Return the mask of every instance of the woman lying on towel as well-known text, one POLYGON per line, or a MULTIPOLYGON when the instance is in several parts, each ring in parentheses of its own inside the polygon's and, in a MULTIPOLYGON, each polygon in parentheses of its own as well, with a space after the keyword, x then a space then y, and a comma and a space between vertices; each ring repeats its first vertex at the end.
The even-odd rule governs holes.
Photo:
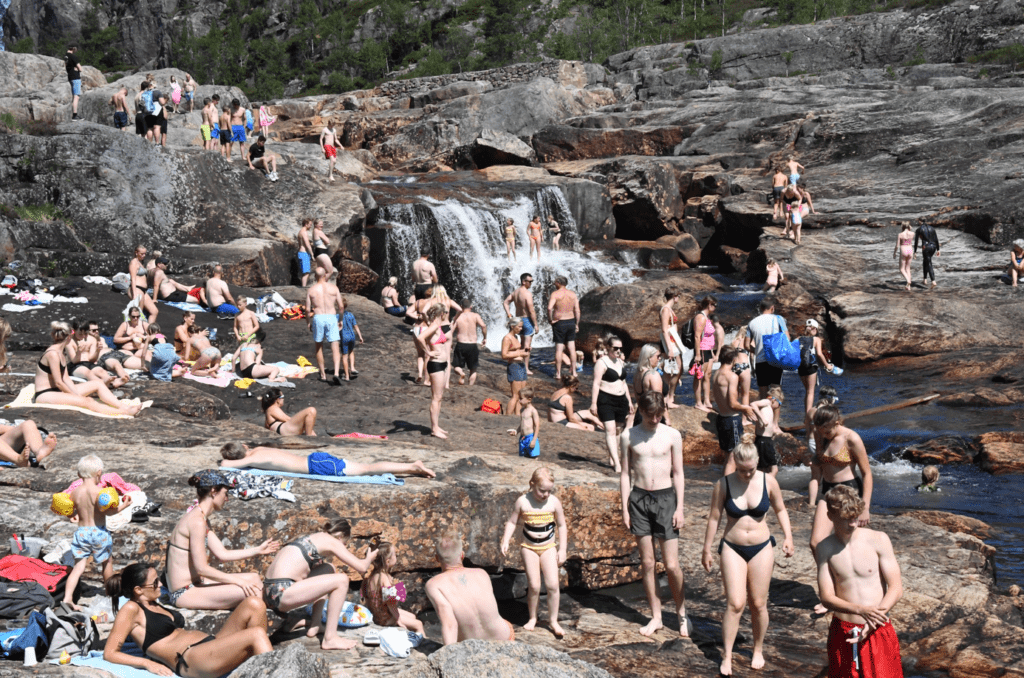
POLYGON ((111 416, 122 415, 134 416, 141 410, 141 405, 119 401, 101 381, 92 381, 76 384, 71 381, 64 357, 67 346, 72 338, 72 329, 68 323, 54 320, 51 324, 51 336, 54 343, 46 351, 38 362, 35 378, 35 394, 32 399, 34 403, 72 406, 111 416), (102 403, 88 397, 95 395, 102 403))
POLYGON ((183 616, 176 610, 165 607, 156 602, 160 595, 160 583, 157 570, 145 564, 133 563, 106 581, 106 589, 117 615, 104 649, 103 658, 108 662, 136 667, 163 676, 179 675, 192 678, 221 676, 231 672, 250 657, 272 651, 272 646, 267 634, 266 607, 258 597, 246 597, 227 619, 216 635, 186 629, 183 616), (145 657, 140 657, 121 652, 122 644, 130 638, 141 647, 145 657), (128 598, 128 602, 118 609, 121 596, 128 598))

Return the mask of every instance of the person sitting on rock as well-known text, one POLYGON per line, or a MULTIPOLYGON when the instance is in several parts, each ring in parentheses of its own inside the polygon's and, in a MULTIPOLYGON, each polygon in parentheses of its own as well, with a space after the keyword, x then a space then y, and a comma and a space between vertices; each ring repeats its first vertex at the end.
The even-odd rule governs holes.
POLYGON ((153 301, 161 300, 176 303, 192 302, 207 308, 207 303, 205 291, 202 287, 192 287, 179 283, 167 276, 166 271, 170 261, 166 257, 161 256, 155 260, 156 264, 150 273, 149 283, 153 291, 153 301))
POLYGON ((391 474, 433 478, 437 475, 420 460, 410 463, 390 461, 363 463, 339 458, 322 451, 316 451, 306 456, 297 455, 281 449, 260 446, 252 448, 240 443, 232 442, 224 445, 220 451, 222 459, 220 465, 227 468, 255 468, 274 471, 334 477, 348 477, 370 475, 391 474))
POLYGON ((1011 283, 1012 287, 1017 287, 1019 278, 1024 275, 1024 239, 1019 239, 1013 242, 1009 271, 1011 279, 1011 283))
POLYGON ((280 388, 273 387, 261 399, 261 404, 265 417, 264 427, 281 435, 299 435, 316 436, 314 428, 316 422, 317 412, 316 407, 309 407, 302 410, 293 416, 287 415, 281 406, 284 400, 284 396, 280 388))
POLYGON ((67 345, 66 356, 68 360, 68 369, 71 376, 88 381, 92 380, 99 381, 108 386, 119 387, 126 383, 127 379, 114 379, 99 362, 99 357, 101 349, 101 342, 97 323, 93 321, 89 322, 75 320, 72 324, 73 332, 73 338, 67 345), (95 328, 94 332, 90 332, 90 328, 95 328))
POLYGON ((455 531, 440 537, 436 543, 436 558, 441 568, 441 572, 426 582, 425 590, 440 620, 444 645, 450 645, 463 640, 474 639, 502 641, 515 641, 515 636, 512 624, 500 616, 489 574, 485 570, 478 568, 467 568, 462 563, 464 556, 462 536, 455 531))
POLYGON ((266 150, 266 137, 261 134, 257 137, 256 142, 249 147, 248 164, 250 169, 259 170, 263 171, 272 182, 276 182, 278 178, 276 170, 277 155, 270 151, 266 150))
POLYGON ((559 424, 574 429, 589 431, 597 429, 604 429, 603 423, 587 409, 576 409, 573 396, 578 390, 580 382, 578 377, 574 374, 566 374, 561 377, 562 387, 553 393, 548 402, 548 418, 550 422, 559 424))
MULTIPOLYGON (((193 356, 198 355, 198 351, 193 351, 192 340, 192 336, 194 333, 191 329, 195 324, 196 317, 194 312, 190 311, 185 311, 182 315, 182 323, 175 328, 173 341, 175 352, 182 360, 189 361, 194 360, 193 356)), ((209 329, 203 329, 199 333, 208 339, 209 333, 209 329)))
POLYGON ((273 382, 285 382, 286 378, 279 376, 280 368, 274 365, 267 365, 262 363, 263 351, 261 344, 266 337, 265 333, 261 328, 248 340, 241 345, 235 353, 232 366, 232 372, 237 364, 237 373, 246 379, 267 379, 273 382))
POLYGON ((218 676, 230 673, 250 657, 273 651, 267 632, 266 606, 256 597, 246 598, 230 615, 216 635, 186 629, 182 614, 157 603, 161 593, 160 578, 155 568, 143 563, 133 563, 106 580, 105 588, 117 615, 104 647, 103 658, 109 662, 147 670, 157 675, 202 676, 218 676), (130 638, 141 648, 143 656, 125 653, 121 647, 130 638), (120 602, 124 597, 128 601, 121 606, 120 602))
POLYGON ((223 279, 223 267, 219 264, 214 267, 212 276, 207 281, 205 287, 206 297, 209 303, 210 310, 218 314, 227 314, 234 315, 239 312, 234 299, 227 284, 223 279))
POLYGON ((181 517, 172 531, 166 551, 166 579, 171 606, 184 609, 224 610, 237 608, 246 598, 255 598, 258 603, 262 594, 262 578, 256 572, 228 573, 209 565, 207 549, 221 562, 233 562, 276 553, 281 546, 277 541, 267 540, 254 547, 239 549, 228 549, 208 525, 208 517, 214 512, 223 510, 228 500, 229 480, 216 470, 203 470, 191 476, 187 483, 196 488, 198 503, 181 517))

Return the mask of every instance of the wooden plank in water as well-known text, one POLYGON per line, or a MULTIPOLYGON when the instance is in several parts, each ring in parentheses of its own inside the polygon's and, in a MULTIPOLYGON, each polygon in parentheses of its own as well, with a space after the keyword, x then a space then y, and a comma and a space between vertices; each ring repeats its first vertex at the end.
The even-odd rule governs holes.
MULTIPOLYGON (((851 419, 905 408, 925 403, 940 397, 941 393, 932 393, 927 395, 921 396, 898 402, 867 409, 849 414, 843 416, 844 421, 851 419)), ((793 433, 804 429, 803 423, 796 425, 786 425, 780 426, 780 430, 789 433, 793 433)))

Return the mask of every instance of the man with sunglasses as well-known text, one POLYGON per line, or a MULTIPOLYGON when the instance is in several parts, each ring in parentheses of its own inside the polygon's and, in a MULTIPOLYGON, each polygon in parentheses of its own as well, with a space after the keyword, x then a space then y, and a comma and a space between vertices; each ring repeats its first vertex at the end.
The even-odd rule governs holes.
POLYGON ((527 355, 524 361, 527 375, 533 375, 529 368, 532 337, 536 333, 537 321, 535 308, 532 294, 530 290, 534 281, 533 275, 529 273, 522 273, 521 278, 521 285, 505 298, 503 306, 506 311, 508 318, 519 317, 523 318, 523 350, 527 351, 527 355))

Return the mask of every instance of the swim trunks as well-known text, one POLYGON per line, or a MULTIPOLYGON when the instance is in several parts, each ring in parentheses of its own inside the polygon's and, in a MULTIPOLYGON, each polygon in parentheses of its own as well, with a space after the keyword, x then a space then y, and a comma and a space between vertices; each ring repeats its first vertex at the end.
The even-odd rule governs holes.
POLYGON ((337 154, 336 149, 334 145, 324 145, 323 150, 325 155, 325 159, 331 159, 336 158, 337 154))
POLYGON ((797 184, 800 177, 800 173, 794 173, 789 175, 789 179, 791 184, 795 185, 797 184))
POLYGON ((189 301, 189 294, 180 290, 175 290, 162 299, 163 301, 177 303, 183 303, 189 301))
POLYGON ((200 129, 202 137, 204 141, 211 141, 211 129, 209 125, 201 125, 200 129))
POLYGON ((679 532, 673 525, 673 516, 677 507, 677 499, 673 486, 659 490, 649 491, 634 487, 628 498, 628 509, 630 520, 630 532, 636 536, 650 536, 664 540, 678 539, 679 532))
POLYGON ((575 341, 576 335, 576 321, 572 319, 559 320, 553 324, 553 339, 555 344, 567 344, 575 341))
POLYGON ((193 92, 189 91, 184 93, 184 99, 188 101, 192 101, 194 96, 193 92))
POLYGON ((344 459, 337 458, 325 452, 313 452, 307 457, 308 469, 308 473, 311 475, 342 477, 346 475, 345 470, 347 463, 344 459))
POLYGON ((620 424, 624 424, 628 417, 630 411, 629 400, 626 395, 613 395, 600 390, 597 401, 598 419, 602 422, 614 421, 620 424))
POLYGON ((233 305, 226 303, 221 304, 211 310, 218 314, 230 314, 235 315, 239 313, 239 309, 233 305))
POLYGON ((522 336, 526 337, 531 336, 535 334, 535 328, 528 316, 522 316, 523 325, 522 336))
POLYGON ((72 555, 76 561, 92 556, 97 563, 101 564, 110 558, 113 544, 110 532, 105 528, 91 526, 78 528, 74 534, 71 545, 72 555))
POLYGON ((773 438, 764 436, 755 436, 754 444, 757 447, 759 458, 757 469, 766 472, 770 472, 773 466, 778 466, 779 461, 773 438))
POLYGON ((231 130, 227 128, 220 128, 219 138, 221 145, 230 145, 232 139, 231 130))
POLYGON ((351 339, 343 339, 341 343, 342 354, 347 355, 354 351, 356 343, 355 338, 351 339))
POLYGON ((784 187, 780 186, 775 186, 777 187, 773 187, 773 202, 777 203, 780 199, 784 187))
POLYGON ((244 125, 232 125, 232 131, 231 142, 235 142, 244 143, 246 140, 246 134, 244 125))
POLYGON ((855 663, 852 644, 847 642, 853 629, 859 627, 863 629, 865 625, 849 623, 834 616, 830 625, 827 645, 829 672, 829 678, 847 678, 854 676, 861 678, 902 678, 903 674, 898 638, 891 621, 862 637, 858 645, 859 670, 855 670, 855 663))
POLYGON ((539 441, 535 446, 534 444, 535 434, 528 434, 519 438, 519 457, 535 458, 539 457, 540 451, 539 441))
POLYGON ((122 129, 127 127, 129 123, 128 118, 128 114, 123 111, 118 111, 114 113, 114 124, 117 129, 122 129))
POLYGON ((215 139, 219 140, 220 136, 220 132, 218 127, 214 126, 209 128, 210 139, 215 139))
POLYGON ((433 287, 433 283, 417 283, 414 288, 414 295, 417 300, 425 299, 427 291, 428 290, 433 287))
POLYGON ((299 250, 298 255, 300 274, 304 275, 311 272, 311 258, 308 252, 299 250))
POLYGON ((334 314, 315 314, 312 319, 312 327, 314 335, 314 340, 316 343, 329 342, 336 342, 340 341, 340 331, 338 325, 338 317, 334 314))
POLYGON ((457 342, 454 348, 452 363, 453 367, 467 368, 472 372, 476 372, 479 365, 479 346, 475 343, 471 343, 457 342))
POLYGON ((778 384, 781 385, 783 373, 783 369, 769 364, 760 360, 755 366, 755 375, 758 387, 765 387, 778 384))
POLYGON ((720 448, 725 452, 729 452, 738 445, 742 437, 743 432, 742 415, 737 414, 735 415, 725 416, 719 415, 716 419, 716 426, 720 448))

